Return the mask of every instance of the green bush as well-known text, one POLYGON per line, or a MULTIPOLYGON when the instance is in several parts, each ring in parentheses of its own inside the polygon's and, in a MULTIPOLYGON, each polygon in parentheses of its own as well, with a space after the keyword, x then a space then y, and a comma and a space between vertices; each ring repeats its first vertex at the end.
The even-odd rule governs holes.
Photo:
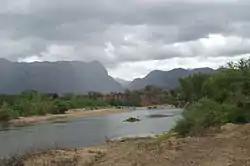
POLYGON ((17 101, 12 107, 13 110, 15 110, 20 113, 21 116, 28 116, 35 115, 36 113, 34 108, 34 104, 30 101, 26 99, 21 100, 21 99, 17 101))
POLYGON ((0 121, 7 121, 13 118, 16 118, 14 114, 14 111, 11 109, 10 109, 8 104, 7 103, 3 103, 3 104, 0 109, 0 121))
POLYGON ((40 101, 42 102, 33 103, 33 106, 36 114, 40 115, 44 115, 48 113, 49 113, 49 111, 53 109, 54 105, 53 102, 47 101, 42 101, 44 102, 40 101))
POLYGON ((60 101, 56 101, 54 104, 54 105, 50 111, 50 113, 55 114, 65 114, 65 113, 69 108, 69 103, 67 102, 60 101))
POLYGON ((176 125, 173 130, 173 131, 178 133, 179 135, 184 136, 190 133, 194 126, 194 122, 195 123, 192 119, 188 119, 182 118, 184 119, 180 119, 179 122, 178 120, 176 125))
POLYGON ((246 115, 247 111, 243 111, 245 110, 239 108, 235 105, 226 103, 220 104, 214 101, 209 99, 203 98, 197 102, 192 104, 184 110, 182 114, 183 118, 177 122, 177 124, 173 130, 181 135, 185 135, 189 134, 194 135, 202 133, 205 129, 210 127, 212 126, 221 125, 227 123, 243 123, 247 122, 250 117, 246 115))
POLYGON ((0 109, 0 121, 7 121, 11 119, 11 117, 9 113, 9 110, 5 109, 0 109))

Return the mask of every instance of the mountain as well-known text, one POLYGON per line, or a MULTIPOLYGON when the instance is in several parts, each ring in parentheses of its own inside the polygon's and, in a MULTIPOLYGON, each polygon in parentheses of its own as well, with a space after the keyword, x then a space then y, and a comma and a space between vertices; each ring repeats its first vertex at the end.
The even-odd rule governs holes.
POLYGON ((148 85, 152 85, 164 88, 165 89, 172 89, 178 87, 179 84, 178 79, 195 73, 209 73, 214 72, 214 70, 210 68, 199 68, 191 70, 184 69, 182 68, 177 68, 169 71, 165 71, 155 70, 151 72, 145 77, 136 79, 129 84, 128 87, 131 90, 141 89, 148 85))
POLYGON ((116 78, 114 79, 118 82, 125 88, 129 85, 131 81, 128 81, 120 78, 116 78))
POLYGON ((0 59, 0 93, 6 93, 10 94, 15 93, 19 93, 25 90, 36 90, 47 93, 86 93, 90 91, 96 91, 104 93, 122 91, 122 86, 111 77, 108 73, 104 66, 97 61, 89 62, 90 63, 75 61, 69 61, 47 62, 21 63, 15 62, 11 62, 5 59, 0 59))

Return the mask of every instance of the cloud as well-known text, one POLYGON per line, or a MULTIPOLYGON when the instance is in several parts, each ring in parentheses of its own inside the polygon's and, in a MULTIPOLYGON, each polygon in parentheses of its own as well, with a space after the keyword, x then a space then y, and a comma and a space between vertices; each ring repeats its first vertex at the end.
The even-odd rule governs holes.
POLYGON ((172 69, 181 67, 187 69, 199 68, 208 66, 212 68, 216 69, 219 67, 224 66, 227 62, 240 60, 242 58, 250 58, 250 54, 247 54, 243 55, 235 56, 229 60, 228 57, 206 57, 208 58, 202 57, 185 57, 180 58, 180 57, 162 60, 155 60, 136 62, 129 62, 123 63, 108 72, 113 76, 116 77, 124 78, 124 79, 132 81, 133 79, 145 77, 148 73, 154 70, 160 70, 167 71, 172 69))
MULTIPOLYGON (((1 52, 0 57, 6 58, 15 61, 42 61, 75 60, 87 61, 98 60, 101 62, 115 75, 122 75, 122 69, 118 70, 117 67, 121 67, 128 64, 133 64, 138 66, 142 62, 151 62, 162 61, 167 66, 171 66, 172 60, 176 58, 183 59, 199 59, 227 57, 227 59, 233 59, 239 56, 245 56, 250 53, 250 1, 246 0, 145 0, 129 0, 125 1, 119 0, 52 0, 45 0, 41 1, 33 0, 0 0, 0 46, 1 52), (116 74, 112 71, 117 71, 116 74)), ((131 66, 127 66, 128 68, 137 70, 134 75, 143 75, 150 69, 136 68, 131 66)), ((178 67, 183 66, 180 62, 178 67)), ((158 67, 153 66, 150 70, 158 67)), ((216 61, 212 64, 218 64, 216 61)))

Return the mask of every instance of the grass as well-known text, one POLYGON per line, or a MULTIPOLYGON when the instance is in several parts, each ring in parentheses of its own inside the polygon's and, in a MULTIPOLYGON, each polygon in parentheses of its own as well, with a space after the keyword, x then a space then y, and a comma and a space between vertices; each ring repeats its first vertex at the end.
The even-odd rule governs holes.
POLYGON ((157 134, 153 140, 153 143, 159 143, 163 141, 167 140, 173 137, 177 136, 177 133, 175 133, 171 131, 168 132, 160 134, 157 134))

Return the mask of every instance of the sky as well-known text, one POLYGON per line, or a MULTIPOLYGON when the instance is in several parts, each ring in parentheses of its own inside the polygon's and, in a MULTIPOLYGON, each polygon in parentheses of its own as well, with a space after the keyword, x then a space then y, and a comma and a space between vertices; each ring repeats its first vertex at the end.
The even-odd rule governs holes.
POLYGON ((88 61, 98 60, 107 68, 111 76, 131 80, 135 78, 144 76, 153 70, 168 70, 181 67, 186 68, 209 67, 216 68, 230 61, 235 61, 242 58, 250 57, 250 0, 0 0, 0 58, 5 58, 12 61, 25 62, 43 61, 76 60, 90 62, 88 61))

